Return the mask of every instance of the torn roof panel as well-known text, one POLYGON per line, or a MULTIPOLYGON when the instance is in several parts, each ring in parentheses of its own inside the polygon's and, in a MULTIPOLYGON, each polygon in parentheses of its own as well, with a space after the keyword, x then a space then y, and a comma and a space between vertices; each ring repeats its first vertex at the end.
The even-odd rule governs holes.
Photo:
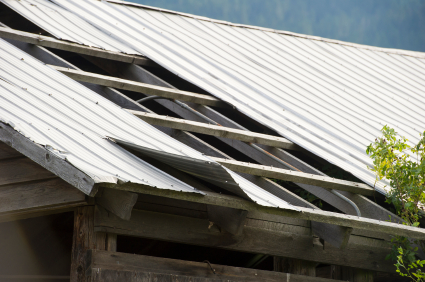
MULTIPOLYGON (((374 185, 375 175, 366 168, 373 164, 365 152, 368 144, 381 135, 380 130, 386 123, 414 143, 418 141, 420 132, 425 128, 425 54, 413 52, 372 47, 258 28, 246 27, 143 7, 90 0, 52 0, 57 4, 79 16, 127 46, 143 54, 174 73, 234 106, 240 111, 261 123, 275 130, 288 139, 321 157, 353 174, 370 185, 374 185)), ((386 193, 385 182, 380 182, 375 186, 379 192, 386 193)))
MULTIPOLYGON (((105 138, 105 133, 117 132, 124 134, 125 131, 130 132, 134 139, 148 140, 153 143, 159 134, 156 129, 127 114, 119 107, 74 81, 44 65, 32 57, 6 42, 0 39, 0 120, 4 123, 9 124, 16 130, 36 143, 43 145, 54 154, 65 159, 99 183, 105 182, 116 183, 118 179, 124 182, 132 182, 160 188, 189 192, 200 192, 192 187, 148 164, 105 138), (148 132, 152 137, 146 137, 148 132)), ((161 147, 161 145, 156 142, 156 147, 161 147)), ((187 148, 181 148, 183 152, 187 148)))
POLYGON ((170 137, 106 99, 57 71, 44 64, 0 38, 0 121, 9 125, 34 142, 42 145, 56 155, 65 159, 92 178, 96 183, 117 183, 117 181, 137 183, 159 188, 188 192, 203 193, 144 161, 108 139, 109 136, 121 138, 150 152, 152 156, 163 162, 170 160, 177 169, 183 162, 186 169, 203 174, 204 178, 209 178, 210 167, 214 165, 214 178, 220 183, 228 182, 244 196, 266 206, 283 207, 296 210, 296 208, 249 182, 242 180, 235 174, 193 149, 170 137))

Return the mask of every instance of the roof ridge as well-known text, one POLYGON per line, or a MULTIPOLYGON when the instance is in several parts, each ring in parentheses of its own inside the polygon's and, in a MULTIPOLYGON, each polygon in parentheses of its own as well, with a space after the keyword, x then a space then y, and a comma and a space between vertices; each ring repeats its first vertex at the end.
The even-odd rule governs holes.
POLYGON ((302 34, 293 32, 262 27, 250 25, 239 24, 221 20, 214 19, 202 16, 195 15, 171 10, 151 6, 120 0, 105 0, 106 2, 147 9, 167 13, 174 14, 187 17, 196 19, 206 21, 237 27, 246 28, 264 31, 307 39, 342 45, 374 51, 388 53, 425 59, 425 52, 413 51, 400 49, 388 48, 374 46, 332 39, 316 36, 302 34))

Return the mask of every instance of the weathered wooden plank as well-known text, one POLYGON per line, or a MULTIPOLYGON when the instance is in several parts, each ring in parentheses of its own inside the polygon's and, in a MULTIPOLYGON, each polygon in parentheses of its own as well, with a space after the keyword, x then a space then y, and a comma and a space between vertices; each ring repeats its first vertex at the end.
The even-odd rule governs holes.
POLYGON ((339 281, 322 278, 319 278, 269 271, 228 266, 213 264, 198 262, 184 261, 180 260, 139 255, 92 250, 88 262, 96 277, 93 281, 110 281, 106 277, 113 277, 116 279, 111 281, 179 281, 245 281, 276 281, 307 282, 313 281, 318 282, 339 281), (124 280, 124 277, 130 279, 124 280), (95 274, 98 270, 99 274, 95 274))
POLYGON ((309 174, 301 172, 273 167, 254 164, 232 160, 223 159, 221 158, 211 157, 213 160, 234 171, 260 176, 274 178, 289 181, 324 187, 324 188, 342 190, 365 195, 372 196, 374 192, 374 189, 365 184, 337 179, 324 176, 320 176, 313 174, 309 174))
POLYGON ((128 80, 82 71, 69 69, 52 65, 49 66, 75 80, 92 83, 115 88, 138 92, 148 95, 154 95, 172 99, 174 99, 213 106, 222 107, 229 107, 226 103, 211 96, 207 95, 172 89, 134 81, 128 80))
POLYGON ((96 212, 95 221, 96 230, 131 236, 150 238, 161 240, 178 242, 188 244, 222 248, 240 251, 278 256, 301 259, 324 263, 344 265, 387 272, 395 272, 392 262, 384 260, 390 249, 389 244, 379 240, 367 239, 362 237, 352 236, 346 249, 342 250, 328 244, 324 247, 313 245, 313 237, 309 234, 309 230, 302 227, 291 226, 287 227, 283 224, 269 222, 247 221, 241 235, 235 236, 228 233, 224 233, 215 225, 210 226, 209 221, 205 219, 199 219, 151 212, 134 210, 130 221, 125 221, 100 209, 96 212))
POLYGON ((420 228, 366 218, 319 210, 315 210, 301 207, 297 207, 299 211, 261 206, 255 203, 236 197, 209 192, 205 192, 206 196, 193 193, 186 193, 169 190, 158 189, 143 185, 130 183, 120 184, 106 184, 100 184, 108 188, 112 188, 165 197, 195 202, 221 206, 250 211, 256 211, 290 217, 320 222, 354 228, 387 233, 418 239, 425 240, 425 230, 420 228))
POLYGON ((309 261, 279 257, 274 256, 276 257, 273 257, 274 261, 274 271, 287 273, 303 275, 307 276, 316 277, 316 267, 318 263, 309 261))
POLYGON ((39 216, 43 214, 49 214, 62 211, 64 209, 71 209, 75 207, 88 204, 87 203, 84 193, 73 187, 64 181, 58 178, 30 183, 9 185, 0 187, 0 221, 8 221, 26 218, 35 216, 39 216))
POLYGON ((55 156, 46 149, 30 140, 7 125, 0 123, 0 140, 16 150, 59 177, 86 194, 95 193, 97 189, 93 189, 94 185, 94 180, 73 166, 65 160, 55 156))
POLYGON ((142 65, 153 66, 158 66, 147 58, 139 55, 128 55, 123 53, 105 50, 93 47, 78 44, 60 40, 50 37, 16 30, 4 27, 0 27, 0 37, 24 42, 46 47, 67 51, 80 54, 88 55, 101 58, 136 64, 142 65))
MULTIPOLYGON (((350 230, 352 234, 365 237, 381 239, 388 241, 391 239, 390 234, 374 232, 367 230, 362 230, 347 228, 335 225, 314 222, 292 218, 263 213, 256 211, 249 211, 247 215, 247 220, 253 219, 261 221, 281 223, 298 226, 311 227, 313 233, 326 241, 336 247, 343 247, 348 241, 350 237, 350 230), (327 238, 321 237, 324 233, 327 236, 334 236, 334 238, 327 241, 327 238)), ((207 210, 207 205, 191 202, 159 197, 140 193, 138 202, 135 206, 135 209, 151 211, 204 219, 208 219, 207 210)))
POLYGON ((76 282, 87 281, 87 260, 88 250, 92 249, 99 250, 106 250, 107 246, 107 234, 103 232, 95 232, 94 227, 94 216, 95 206, 86 206, 77 208, 74 213, 74 225, 72 249, 71 255, 71 259, 70 282, 76 282))
POLYGON ((207 205, 207 210, 209 221, 214 223, 221 227, 221 228, 234 235, 241 234, 246 218, 248 212, 244 210, 239 210, 230 208, 211 205, 207 205))
POLYGON ((350 236, 354 228, 334 225, 332 224, 319 224, 318 222, 312 221, 311 224, 314 235, 315 234, 326 241, 339 248, 344 249, 347 245, 349 241, 350 236))
POLYGON ((229 128, 221 126, 171 117, 156 114, 137 111, 132 110, 128 110, 129 112, 150 124, 156 125, 193 132, 214 136, 238 140, 246 142, 255 143, 273 146, 288 149, 295 150, 299 149, 299 146, 284 138, 237 129, 229 128))
POLYGON ((129 192, 106 188, 101 191, 100 195, 96 195, 96 203, 113 213, 119 217, 125 220, 129 220, 131 216, 131 212, 137 200, 138 196, 136 193, 129 192))
POLYGON ((8 185, 16 183, 21 183, 45 179, 57 178, 57 176, 52 173, 33 161, 23 156, 22 158, 17 158, 0 161, 0 186, 4 185, 8 185))
POLYGON ((12 158, 24 157, 22 154, 17 151, 6 144, 0 141, 0 160, 2 160, 12 158))

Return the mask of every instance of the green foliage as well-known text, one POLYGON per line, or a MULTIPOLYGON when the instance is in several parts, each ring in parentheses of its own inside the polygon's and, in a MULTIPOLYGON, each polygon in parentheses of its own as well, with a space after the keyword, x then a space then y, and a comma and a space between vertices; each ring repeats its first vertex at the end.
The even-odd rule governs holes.
POLYGON ((373 159, 374 167, 370 169, 375 172, 377 181, 385 178, 390 181, 390 185, 394 188, 387 194, 387 202, 393 204, 396 208, 398 214, 412 226, 419 226, 419 210, 424 208, 425 202, 425 152, 424 148, 425 142, 425 132, 421 136, 422 138, 416 146, 412 147, 407 144, 407 139, 403 137, 398 139, 395 130, 385 125, 382 130, 383 136, 374 140, 376 141, 368 146, 366 152, 373 159), (412 158, 416 154, 417 162, 412 158))
POLYGON ((398 250, 399 255, 397 257, 397 262, 395 265, 397 268, 396 272, 397 271, 401 276, 410 278, 414 281, 421 282, 421 281, 425 281, 425 273, 423 272, 422 272, 421 268, 423 268, 425 264, 425 260, 420 260, 412 261, 406 265, 405 260, 404 262, 405 252, 402 247, 399 247, 398 250))
MULTIPOLYGON (((394 205, 397 213, 401 218, 405 220, 404 224, 416 227, 419 227, 419 220, 424 209, 425 202, 425 132, 421 135, 421 139, 416 145, 412 146, 408 145, 408 141, 405 137, 397 138, 397 133, 391 127, 385 126, 382 129, 383 136, 375 139, 375 141, 368 146, 366 151, 373 161, 374 167, 370 169, 376 174, 376 182, 385 178, 390 181, 390 185, 393 189, 387 194, 386 202, 394 205)), ((414 281, 425 281, 425 274, 421 269, 425 263, 425 261, 416 260, 415 256, 419 247, 413 247, 409 239, 399 236, 394 236, 391 241, 392 245, 392 252, 386 258, 396 260, 397 272, 402 276, 411 278, 414 281)), ((424 249, 420 241, 414 241, 415 244, 420 245, 424 249)))

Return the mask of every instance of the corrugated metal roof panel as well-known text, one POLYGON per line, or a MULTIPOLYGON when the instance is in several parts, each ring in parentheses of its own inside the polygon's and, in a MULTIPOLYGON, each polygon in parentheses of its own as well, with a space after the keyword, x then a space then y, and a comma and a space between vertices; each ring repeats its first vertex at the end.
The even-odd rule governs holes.
MULTIPOLYGON (((117 106, 81 85, 45 65, 6 42, 0 39, 0 118, 2 122, 9 124, 16 130, 33 141, 44 146, 58 156, 64 158, 98 182, 109 182, 116 183, 118 179, 167 189, 189 192, 200 192, 195 189, 148 164, 105 138, 106 135, 120 134, 144 142, 148 147, 150 142, 159 150, 164 147, 159 141, 164 137, 148 124, 140 123, 139 119, 127 114, 117 106)), ((173 145, 185 151, 184 145, 180 146, 176 140, 174 144, 165 144, 165 146, 173 145)))
MULTIPOLYGON (((107 138, 123 139, 150 153, 150 155, 172 165, 177 164, 177 168, 182 164, 189 173, 204 173, 213 171, 216 182, 231 185, 234 191, 262 205, 292 209, 296 208, 238 176, 202 154, 170 137, 80 84, 42 63, 0 38, 0 121, 9 124, 16 130, 36 143, 41 144, 58 156, 65 159, 99 183, 115 183, 119 181, 137 183, 159 188, 188 192, 202 192, 169 175, 130 153, 107 138)), ((210 177, 206 173, 204 178, 210 177)))
POLYGON ((138 54, 138 52, 128 47, 124 44, 111 38, 111 37, 87 22, 80 17, 66 10, 61 8, 49 1, 41 1, 33 0, 29 1, 23 0, 6 0, 2 2, 11 8, 19 12, 26 18, 59 39, 65 40, 112 51, 117 51, 130 54, 138 54))
MULTIPOLYGON (((214 95, 232 104, 240 111, 267 126, 272 128, 288 139, 353 174, 372 186, 376 178, 366 167, 373 165, 365 152, 366 146, 378 136, 383 125, 387 124, 414 143, 418 141, 420 132, 425 129, 425 55, 421 53, 371 47, 258 28, 246 27, 147 8, 89 0, 80 1, 70 0, 52 0, 58 4, 84 19, 128 47, 145 55, 169 70, 214 95)), ((379 192, 385 193, 384 182, 376 184, 379 192)))

